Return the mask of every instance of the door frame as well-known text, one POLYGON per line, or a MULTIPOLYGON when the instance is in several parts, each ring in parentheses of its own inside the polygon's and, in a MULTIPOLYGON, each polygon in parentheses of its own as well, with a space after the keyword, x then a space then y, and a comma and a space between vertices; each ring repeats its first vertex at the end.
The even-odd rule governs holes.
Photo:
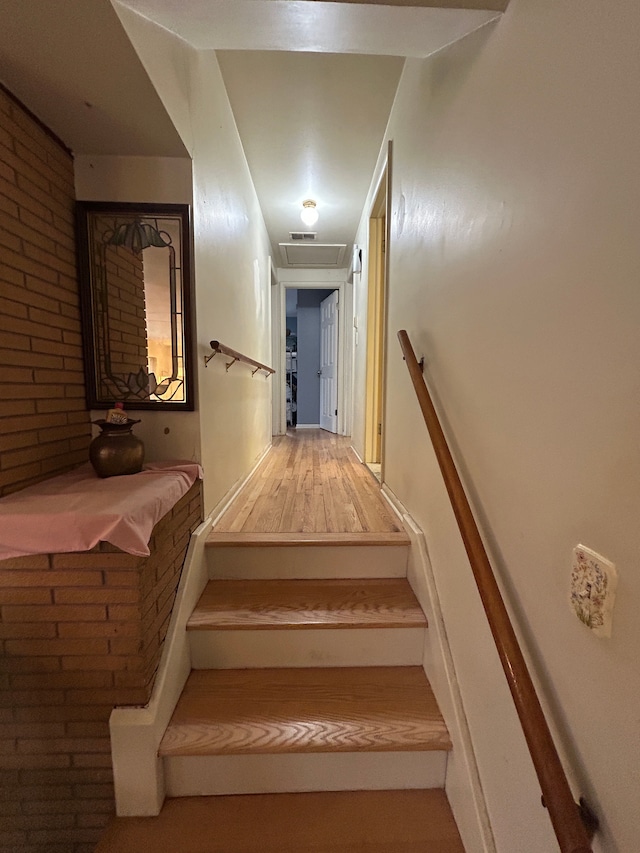
POLYGON ((285 392, 286 372, 286 290, 294 289, 325 290, 337 290, 339 294, 338 301, 338 412, 337 435, 349 435, 351 427, 350 408, 348 401, 347 390, 350 386, 350 360, 347 350, 347 323, 352 323, 350 311, 352 307, 347 305, 347 282, 343 271, 340 279, 329 277, 316 280, 299 280, 294 277, 301 274, 294 270, 280 269, 274 297, 273 328, 273 337, 274 351, 272 355, 272 362, 277 372, 279 391, 274 397, 273 435, 286 435, 286 396, 285 392))
MULTIPOLYGON (((283 375, 277 373, 282 369, 275 357, 278 352, 281 333, 281 315, 277 271, 270 256, 270 285, 271 340, 272 358, 271 363, 277 372, 275 375, 283 375)), ((271 427, 272 435, 280 434, 281 418, 281 406, 285 405, 285 429, 286 427, 286 400, 282 400, 286 391, 279 381, 272 382, 271 387, 272 411, 272 425, 271 427)))
POLYGON ((365 397, 364 463, 381 463, 381 480, 384 481, 384 462, 387 356, 389 255, 391 226, 391 179, 392 141, 388 142, 387 154, 369 212, 368 225, 368 246, 367 321, 365 397), (381 435, 378 434, 378 424, 381 424, 381 435))
POLYGON ((339 363, 338 359, 340 306, 340 298, 339 291, 333 290, 319 304, 320 334, 320 359, 319 370, 320 376, 319 419, 320 427, 330 432, 337 433, 338 411, 339 363), (330 409, 334 409, 334 414, 326 415, 326 409, 322 406, 326 404, 327 386, 325 368, 327 372, 331 369, 332 375, 330 386, 330 409), (330 302, 332 307, 331 312, 335 309, 335 315, 331 323, 326 322, 329 309, 325 307, 325 302, 330 302), (326 329, 331 326, 335 329, 335 340, 331 334, 328 339, 332 342, 327 345, 326 329))

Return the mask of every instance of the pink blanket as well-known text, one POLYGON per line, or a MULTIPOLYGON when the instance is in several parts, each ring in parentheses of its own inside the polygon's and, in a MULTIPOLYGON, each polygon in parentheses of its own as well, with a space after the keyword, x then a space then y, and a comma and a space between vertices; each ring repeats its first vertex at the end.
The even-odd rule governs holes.
POLYGON ((197 479, 202 477, 202 471, 198 463, 180 462, 147 463, 139 474, 99 479, 89 464, 68 473, 53 478, 0 499, 0 560, 27 555, 91 550, 99 541, 106 541, 126 552, 141 556, 149 556, 148 544, 154 526, 186 493, 197 479))

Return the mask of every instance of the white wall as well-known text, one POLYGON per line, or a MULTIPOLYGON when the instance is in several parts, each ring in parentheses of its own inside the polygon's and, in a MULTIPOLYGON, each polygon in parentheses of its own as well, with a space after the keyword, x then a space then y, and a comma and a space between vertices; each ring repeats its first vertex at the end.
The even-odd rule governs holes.
POLYGON ((146 18, 117 1, 113 0, 113 6, 146 71, 159 94, 164 106, 183 142, 188 152, 192 154, 194 145, 190 99, 190 57, 193 51, 188 44, 146 18))
MULTIPOLYGON (((639 398, 640 243, 636 225, 640 193, 639 6, 632 0, 612 4, 594 0, 512 0, 503 19, 428 60, 407 62, 388 131, 394 143, 385 474, 389 485, 425 531, 498 847, 500 853, 538 853, 556 849, 464 554, 395 336, 398 329, 407 328, 435 395, 561 748, 570 761, 576 794, 585 793, 604 823, 595 849, 611 853, 636 853, 640 836, 640 736, 640 621, 638 617, 640 536, 636 516, 640 505, 639 398), (611 640, 596 639, 568 610, 571 550, 580 541, 615 561, 621 574, 611 640)), ((362 368, 355 373, 362 390, 362 368)))
POLYGON ((195 252, 199 394, 202 437, 202 459, 205 470, 205 502, 208 509, 214 507, 235 484, 248 473, 271 440, 271 379, 257 373, 253 378, 248 365, 236 364, 226 373, 224 359, 217 355, 205 369, 202 358, 210 350, 209 341, 215 339, 265 364, 271 361, 271 323, 270 248, 267 233, 214 52, 200 52, 192 56, 191 77, 191 100, 193 131, 195 252))

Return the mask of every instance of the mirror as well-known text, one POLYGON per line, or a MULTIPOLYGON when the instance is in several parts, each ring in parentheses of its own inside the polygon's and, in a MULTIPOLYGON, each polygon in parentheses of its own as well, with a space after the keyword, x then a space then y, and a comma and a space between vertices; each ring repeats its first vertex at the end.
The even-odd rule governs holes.
POLYGON ((88 407, 108 408, 120 400, 130 409, 193 410, 192 344, 190 326, 191 268, 191 232, 189 205, 173 205, 77 202, 77 225, 80 285, 88 407))

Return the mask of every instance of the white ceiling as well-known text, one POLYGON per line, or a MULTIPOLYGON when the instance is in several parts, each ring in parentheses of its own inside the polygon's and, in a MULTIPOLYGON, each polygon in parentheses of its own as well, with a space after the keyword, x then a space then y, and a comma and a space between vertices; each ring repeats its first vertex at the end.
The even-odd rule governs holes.
MULTIPOLYGON (((291 265, 274 246, 290 241, 290 231, 316 231, 318 243, 352 243, 381 144, 403 64, 400 57, 359 56, 347 54, 222 51, 217 54, 240 134, 274 249, 274 258, 278 266, 291 265), (312 229, 308 229, 299 218, 305 198, 316 200, 319 219, 312 229)), ((296 247, 300 250, 315 255, 312 243, 296 247)))
MULTIPOLYGON (((319 243, 343 243, 350 250, 383 136, 405 56, 426 56, 496 18, 509 0, 441 0, 434 9, 429 0, 390 0, 386 3, 326 2, 319 0, 113 0, 113 4, 126 6, 202 50, 216 50, 273 247, 275 265, 285 266, 276 246, 290 241, 289 232, 306 230, 299 217, 301 201, 309 196, 317 201, 320 218, 314 228, 319 243)), ((110 0, 0 0, 0 80, 76 153, 185 157, 186 151, 123 28, 110 0)))
POLYGON ((49 127, 76 153, 164 156, 188 156, 186 151, 122 26, 109 0, 0 0, 0 81, 49 127))
POLYGON ((424 57, 465 35, 497 16, 495 10, 505 6, 504 0, 455 2, 444 0, 433 2, 413 0, 391 4, 310 0, 113 0, 179 36, 197 49, 267 50, 367 54, 424 57))

